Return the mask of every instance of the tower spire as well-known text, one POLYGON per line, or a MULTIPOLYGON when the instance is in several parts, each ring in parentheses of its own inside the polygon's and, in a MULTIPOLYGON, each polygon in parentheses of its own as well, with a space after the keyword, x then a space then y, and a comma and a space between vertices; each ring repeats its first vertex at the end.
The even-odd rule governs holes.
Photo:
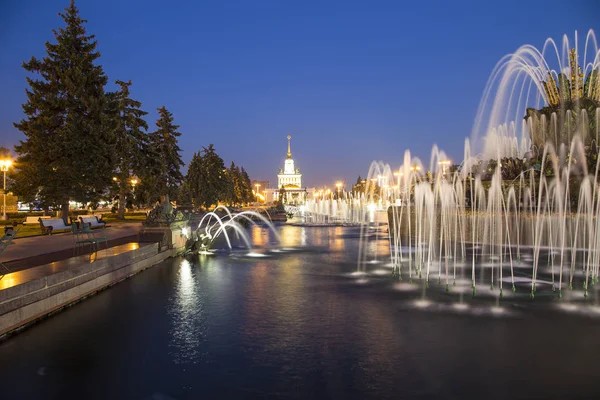
POLYGON ((288 140, 288 148, 286 158, 292 159, 291 149, 291 145, 290 141, 291 139, 291 135, 288 134, 287 138, 288 140))

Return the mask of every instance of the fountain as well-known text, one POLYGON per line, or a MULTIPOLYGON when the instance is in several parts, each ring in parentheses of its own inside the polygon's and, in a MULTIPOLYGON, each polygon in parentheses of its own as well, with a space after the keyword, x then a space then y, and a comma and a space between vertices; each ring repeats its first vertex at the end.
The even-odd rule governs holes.
POLYGON ((245 227, 248 223, 255 224, 259 222, 265 224, 274 235, 278 243, 282 242, 279 235, 271 221, 259 213, 254 211, 244 211, 237 213, 232 213, 226 206, 218 206, 214 210, 207 213, 203 216, 192 236, 192 242, 189 247, 191 251, 196 251, 201 254, 208 255, 213 253, 218 239, 223 238, 230 252, 233 248, 232 237, 231 233, 234 233, 233 237, 237 238, 249 251, 248 255, 253 256, 257 255, 252 249, 252 244, 245 227), (224 215, 217 214, 220 209, 224 215))
MULTIPOLYGON (((393 276, 400 280, 420 281, 424 288, 421 304, 428 304, 424 293, 436 282, 448 293, 458 293, 462 305, 466 286, 474 297, 485 293, 499 300, 507 296, 568 298, 571 302, 586 299, 598 281, 600 264, 600 208, 598 141, 600 137, 600 54, 594 33, 590 30, 581 48, 576 33, 574 45, 565 36, 561 48, 549 38, 540 51, 529 44, 502 59, 495 68, 486 87, 477 115, 471 138, 465 140, 464 160, 458 165, 451 165, 446 155, 434 145, 426 174, 423 163, 406 150, 401 166, 395 170, 382 162, 373 162, 367 179, 379 193, 379 204, 388 205, 389 239, 393 276), (579 54, 583 54, 583 65, 579 66, 579 54), (474 156, 474 148, 484 150, 474 156)), ((365 270, 366 250, 361 250, 357 270, 365 270)), ((360 246, 366 249, 370 241, 365 237, 360 246)))
POLYGON ((369 220, 368 197, 363 193, 342 192, 337 198, 318 198, 309 200, 299 209, 299 215, 302 219, 302 226, 359 226, 369 220))
POLYGON ((188 243, 190 215, 182 212, 173 207, 169 199, 167 194, 158 205, 156 205, 148 214, 138 235, 139 242, 158 242, 161 249, 171 249, 176 255, 185 252, 188 243))

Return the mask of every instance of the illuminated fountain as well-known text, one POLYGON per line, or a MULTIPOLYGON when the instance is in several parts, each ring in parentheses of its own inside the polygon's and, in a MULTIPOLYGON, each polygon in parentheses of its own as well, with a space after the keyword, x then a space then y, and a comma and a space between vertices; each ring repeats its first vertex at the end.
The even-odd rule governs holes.
POLYGON ((346 192, 339 194, 338 198, 321 198, 311 199, 306 202, 300 211, 300 215, 303 221, 302 224, 323 226, 340 225, 344 226, 353 225, 359 225, 368 221, 372 213, 369 210, 367 197, 362 193, 356 194, 346 192))
POLYGON ((214 250, 215 244, 219 239, 223 239, 229 251, 233 249, 233 239, 237 239, 246 248, 251 252, 247 254, 251 256, 258 255, 252 249, 252 242, 244 225, 261 223, 266 225, 274 235, 278 243, 282 243, 277 231, 269 219, 257 212, 253 211, 245 211, 233 214, 226 206, 218 206, 216 209, 205 214, 201 220, 193 236, 193 241, 196 243, 195 248, 200 254, 212 254, 214 250), (222 210, 225 214, 221 216, 216 211, 222 210))
MULTIPOLYGON (((463 305, 464 294, 492 296, 498 301, 505 296, 534 298, 554 295, 575 302, 593 295, 596 302, 600 262, 600 211, 598 144, 600 134, 600 55, 594 34, 591 30, 580 48, 576 33, 574 45, 565 36, 560 47, 549 38, 540 51, 531 46, 524 46, 500 61, 490 77, 476 119, 472 137, 465 141, 464 160, 458 165, 452 165, 445 154, 434 145, 428 167, 406 150, 400 167, 395 170, 379 161, 371 165, 367 182, 379 194, 379 204, 389 204, 391 268, 398 279, 423 283, 422 304, 428 304, 424 293, 436 282, 450 294, 457 294, 463 305), (477 155, 471 149, 483 148, 477 155)), ((366 250, 359 257, 359 272, 366 267, 366 250)), ((360 247, 369 245, 367 238, 360 247)))

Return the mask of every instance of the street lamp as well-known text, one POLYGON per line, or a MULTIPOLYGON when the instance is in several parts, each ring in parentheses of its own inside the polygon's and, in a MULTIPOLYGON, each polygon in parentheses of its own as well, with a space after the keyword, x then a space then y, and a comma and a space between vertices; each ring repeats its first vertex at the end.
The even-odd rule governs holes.
POLYGON ((256 200, 258 204, 259 201, 259 189, 261 185, 258 183, 255 184, 256 190, 256 200))
POLYGON ((451 162, 450 160, 443 160, 438 162, 438 164, 442 166, 442 175, 445 176, 447 167, 448 166, 452 163, 451 162))
POLYGON ((403 173, 401 169, 399 169, 399 170, 393 173, 393 175, 397 177, 397 184, 400 185, 400 180, 402 175, 403 177, 403 173))
POLYGON ((134 178, 131 178, 132 189, 133 199, 132 204, 132 208, 135 209, 135 191, 136 185, 141 181, 136 177, 132 177, 134 178))
POLYGON ((3 220, 7 220, 6 207, 6 173, 8 169, 12 164, 12 160, 8 159, 3 159, 1 160, 0 161, 0 167, 1 169, 4 173, 4 178, 3 193, 4 197, 3 216, 3 220))
POLYGON ((335 185, 337 189, 337 196, 339 200, 340 195, 340 191, 343 186, 343 183, 341 181, 337 181, 335 185))

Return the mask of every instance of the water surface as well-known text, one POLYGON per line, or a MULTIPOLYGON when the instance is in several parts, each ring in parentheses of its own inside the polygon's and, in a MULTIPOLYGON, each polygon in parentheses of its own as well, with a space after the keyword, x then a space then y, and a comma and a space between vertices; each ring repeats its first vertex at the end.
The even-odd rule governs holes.
MULTIPOLYGON (((441 307, 415 308, 413 300, 423 298, 419 286, 393 281, 390 268, 384 261, 389 248, 385 238, 370 241, 371 250, 378 250, 377 262, 368 264, 365 275, 355 274, 359 242, 357 228, 311 228, 280 226, 283 247, 289 250, 257 258, 244 256, 242 251, 198 258, 167 260, 0 343, 0 378, 2 399, 24 398, 137 399, 307 398, 314 399, 454 398, 510 399, 523 398, 598 398, 600 318, 562 312, 550 306, 507 305, 510 315, 452 311, 453 297, 441 307)), ((252 228, 249 235, 259 247, 267 246, 273 238, 266 229, 252 228)), ((493 298, 483 298, 472 305, 482 311, 496 304, 493 298)))

